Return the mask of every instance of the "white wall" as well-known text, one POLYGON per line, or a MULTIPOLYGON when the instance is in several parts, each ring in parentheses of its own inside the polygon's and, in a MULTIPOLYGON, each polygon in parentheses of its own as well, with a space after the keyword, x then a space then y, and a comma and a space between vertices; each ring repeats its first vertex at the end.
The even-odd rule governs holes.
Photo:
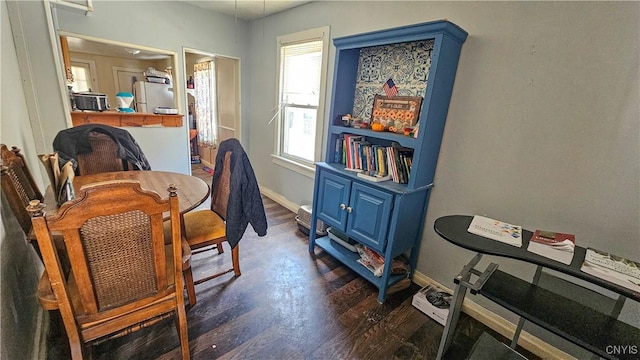
MULTIPOLYGON (((463 45, 420 250, 418 271, 452 288, 453 278, 473 254, 450 244, 434 233, 433 224, 438 217, 451 214, 483 214, 532 229, 540 228, 575 233, 579 246, 599 248, 640 261, 640 177, 639 74, 640 2, 377 2, 348 2, 314 2, 252 23, 251 36, 251 157, 255 172, 263 185, 295 203, 312 203, 313 180, 273 164, 270 157, 274 147, 274 128, 266 124, 271 117, 276 98, 276 36, 330 24, 332 38, 358 33, 447 18, 469 32, 469 37, 463 45)), ((534 268, 508 259, 485 257, 482 263, 498 262, 501 268, 527 279, 532 277, 534 268)), ((335 49, 332 45, 329 57, 331 63, 327 99, 330 99, 335 49)))
MULTIPOLYGON (((37 284, 42 267, 31 246, 27 242, 22 230, 3 198, 0 223, 0 322, 1 344, 0 353, 3 359, 37 359, 41 336, 43 312, 35 296, 37 284)), ((0 143, 19 147, 26 158, 30 169, 37 175, 40 171, 35 148, 19 71, 18 62, 5 2, 1 2, 0 9, 1 20, 0 41, 2 49, 0 62, 1 66, 0 111, 0 143)), ((41 190, 44 184, 39 183, 41 190)))
POLYGON ((52 141, 59 130, 66 128, 66 117, 64 112, 63 101, 68 101, 63 98, 64 84, 57 78, 56 73, 62 69, 62 65, 57 66, 47 20, 49 16, 43 3, 39 1, 6 1, 7 6, 19 61, 18 65, 25 94, 28 116, 24 120, 30 122, 33 134, 33 142, 38 153, 50 152, 52 148, 52 141))

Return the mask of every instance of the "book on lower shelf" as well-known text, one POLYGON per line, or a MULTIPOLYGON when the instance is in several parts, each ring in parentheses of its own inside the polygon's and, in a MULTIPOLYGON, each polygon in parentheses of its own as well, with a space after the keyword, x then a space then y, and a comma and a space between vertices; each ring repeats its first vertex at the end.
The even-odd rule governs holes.
POLYGON ((640 293, 640 263, 630 260, 599 250, 587 248, 584 261, 581 267, 581 271, 608 281, 636 292, 640 293))
POLYGON ((381 176, 380 176, 373 174, 368 174, 364 172, 359 172, 358 171, 357 176, 366 180, 374 182, 381 182, 391 180, 391 175, 381 176))
POLYGON ((527 249, 528 251, 568 265, 570 264, 573 258, 575 246, 575 235, 573 234, 555 232, 540 230, 535 230, 527 249))
POLYGON ((514 225, 501 221, 477 215, 475 215, 467 230, 470 233, 515 246, 520 247, 522 246, 522 227, 518 225, 514 225))
POLYGON ((346 235, 336 230, 331 227, 327 228, 327 234, 329 238, 350 251, 357 252, 356 246, 357 242, 346 235))

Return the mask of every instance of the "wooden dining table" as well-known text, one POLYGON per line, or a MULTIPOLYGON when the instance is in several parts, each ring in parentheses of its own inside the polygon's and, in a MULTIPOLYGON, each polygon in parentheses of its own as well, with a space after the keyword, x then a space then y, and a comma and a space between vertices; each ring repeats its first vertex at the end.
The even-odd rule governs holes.
MULTIPOLYGON (((177 193, 179 201, 179 210, 181 214, 185 213, 201 205, 208 197, 210 193, 210 187, 206 182, 197 177, 179 173, 160 171, 119 171, 77 176, 73 180, 73 186, 76 193, 80 191, 83 186, 100 182, 116 180, 132 180, 139 181, 142 188, 148 190, 154 191, 164 198, 168 197, 168 188, 170 184, 174 184, 177 189, 177 193)), ((49 187, 46 192, 45 197, 46 211, 48 216, 55 214, 58 207, 54 199, 53 192, 49 187)))

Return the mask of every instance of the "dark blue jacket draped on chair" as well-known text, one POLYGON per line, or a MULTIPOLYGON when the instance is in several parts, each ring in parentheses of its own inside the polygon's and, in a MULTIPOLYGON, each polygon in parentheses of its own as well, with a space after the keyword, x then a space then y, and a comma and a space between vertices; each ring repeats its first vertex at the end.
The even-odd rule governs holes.
MULTIPOLYGON (((249 223, 251 224, 258 236, 265 236, 267 231, 267 221, 264 208, 257 181, 248 157, 237 138, 231 138, 220 143, 215 164, 216 169, 221 169, 223 165, 225 154, 231 150, 231 158, 230 191, 227 209, 226 226, 226 238, 232 248, 236 246, 242 237, 249 223)), ((212 183, 212 189, 215 189, 221 177, 221 171, 215 171, 212 183)))
POLYGON ((92 151, 89 138, 90 132, 97 132, 105 134, 111 137, 118 144, 118 158, 125 160, 133 164, 135 170, 151 170, 149 163, 137 142, 127 130, 106 125, 96 124, 84 124, 60 131, 54 139, 53 144, 54 151, 57 151, 60 157, 60 167, 68 161, 74 161, 74 168, 76 168, 76 163, 78 154, 87 153, 92 151))

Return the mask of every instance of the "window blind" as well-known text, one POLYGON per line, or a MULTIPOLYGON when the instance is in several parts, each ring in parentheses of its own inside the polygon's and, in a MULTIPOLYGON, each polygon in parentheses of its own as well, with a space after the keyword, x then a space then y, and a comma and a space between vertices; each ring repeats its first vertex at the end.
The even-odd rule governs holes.
POLYGON ((286 45, 281 47, 282 66, 281 73, 283 74, 282 81, 282 102, 286 104, 292 104, 318 106, 321 78, 322 50, 323 42, 320 40, 302 43, 286 45))

